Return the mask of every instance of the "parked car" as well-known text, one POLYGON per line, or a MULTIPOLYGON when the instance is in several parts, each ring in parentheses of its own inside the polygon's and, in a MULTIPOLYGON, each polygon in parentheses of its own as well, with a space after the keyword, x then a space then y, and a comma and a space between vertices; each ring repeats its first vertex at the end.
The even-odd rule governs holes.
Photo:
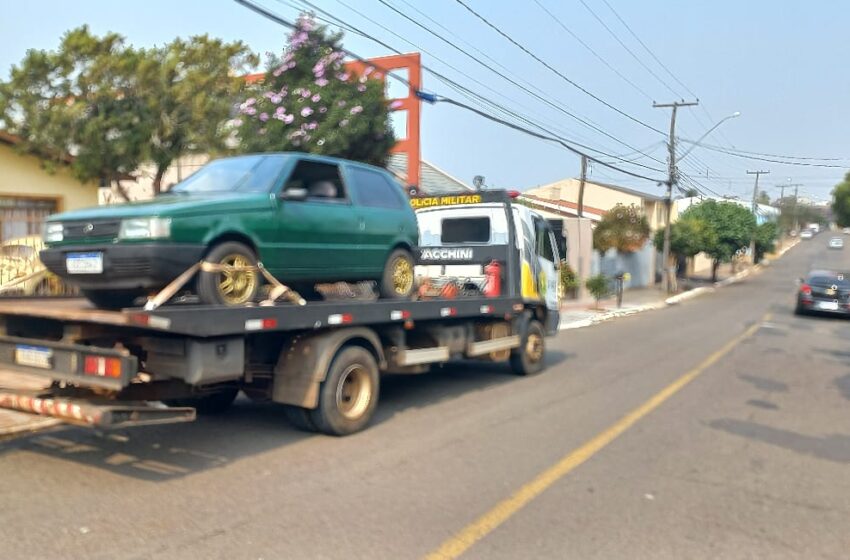
POLYGON ((802 230, 800 233, 800 238, 801 240, 805 240, 812 239, 813 237, 813 233, 811 230, 805 229, 807 230, 802 230))
POLYGON ((838 271, 826 270, 812 270, 805 279, 801 279, 797 295, 795 313, 799 315, 814 312, 850 314, 850 274, 838 271))
POLYGON ((404 298, 412 294, 414 281, 413 250, 418 241, 417 221, 404 190, 387 170, 347 160, 297 153, 280 153, 239 156, 214 160, 164 194, 148 201, 68 212, 50 217, 45 226, 46 249, 41 258, 51 271, 81 288, 85 296, 98 307, 113 308, 130 306, 140 295, 160 289, 200 260, 232 268, 198 272, 193 288, 203 304, 239 305, 256 299, 262 278, 255 266, 259 261, 272 275, 295 289, 309 292, 319 282, 377 280, 381 297, 404 298))
POLYGON ((844 240, 839 237, 832 237, 827 244, 830 249, 844 249, 844 240))
POLYGON ((62 289, 61 280, 47 271, 39 259, 39 252, 43 249, 44 245, 40 236, 29 236, 9 240, 0 244, 0 293, 7 295, 47 295, 61 293, 62 289))

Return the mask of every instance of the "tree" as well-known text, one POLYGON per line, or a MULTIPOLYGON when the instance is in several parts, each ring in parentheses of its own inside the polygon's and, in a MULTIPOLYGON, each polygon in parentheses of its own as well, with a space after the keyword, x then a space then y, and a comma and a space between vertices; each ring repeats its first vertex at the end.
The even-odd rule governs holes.
POLYGON ((769 205, 770 203, 770 197, 769 195, 766 191, 762 190, 758 193, 758 195, 755 201, 759 204, 769 205))
POLYGON ((300 16, 297 30, 291 34, 283 57, 271 57, 265 77, 239 107, 240 117, 236 123, 240 149, 247 152, 261 152, 297 150, 352 159, 382 166, 395 140, 389 125, 388 106, 383 94, 383 77, 380 70, 367 65, 360 75, 347 70, 343 62, 344 55, 340 48, 342 34, 332 34, 323 26, 317 26, 309 16, 300 16))
MULTIPOLYGON (((688 217, 683 214, 682 218, 671 224, 670 243, 670 252, 679 259, 690 258, 712 246, 716 243, 716 234, 709 224, 703 220, 693 217, 688 217)), ((664 230, 660 230, 655 234, 654 245, 657 251, 663 251, 664 230)))
POLYGON ((779 228, 776 222, 766 222, 757 226, 755 237, 755 262, 759 262, 765 254, 772 252, 775 248, 775 244, 779 234, 779 228))
POLYGON ((138 69, 140 89, 150 121, 151 129, 147 157, 156 167, 153 183, 154 194, 160 193, 164 174, 174 161, 188 153, 216 153, 226 149, 225 142, 229 135, 222 126, 231 116, 232 110, 245 86, 244 75, 259 62, 243 42, 228 43, 202 34, 186 41, 178 38, 163 47, 144 52, 143 62, 138 69))
POLYGON ((843 181, 834 187, 832 193, 833 199, 831 205, 832 211, 839 226, 844 227, 850 226, 850 171, 845 176, 843 181))
POLYGON ((621 253, 630 253, 641 249, 650 235, 650 228, 647 218, 635 205, 625 206, 621 204, 617 204, 605 214, 595 228, 593 236, 593 248, 603 254, 612 248, 621 253))
POLYGON ((694 219, 704 222, 714 235, 707 236, 703 241, 707 244, 701 249, 712 258, 712 280, 717 281, 717 270, 721 262, 729 262, 738 251, 747 248, 756 226, 755 218, 750 210, 732 202, 719 202, 709 199, 688 208, 681 216, 680 220, 694 219))
POLYGON ((21 149, 39 156, 50 170, 57 164, 69 162, 74 175, 82 182, 101 180, 114 185, 121 191, 121 180, 126 179, 142 162, 150 133, 147 109, 138 92, 135 70, 141 62, 141 53, 125 46, 122 36, 112 33, 99 37, 90 34, 87 25, 65 33, 57 51, 30 50, 20 65, 12 68, 10 81, 0 85, 0 119, 7 131, 23 138, 21 149))
POLYGON ((688 198, 692 198, 697 197, 699 196, 699 192, 696 188, 690 187, 691 188, 687 188, 682 191, 684 196, 688 198))

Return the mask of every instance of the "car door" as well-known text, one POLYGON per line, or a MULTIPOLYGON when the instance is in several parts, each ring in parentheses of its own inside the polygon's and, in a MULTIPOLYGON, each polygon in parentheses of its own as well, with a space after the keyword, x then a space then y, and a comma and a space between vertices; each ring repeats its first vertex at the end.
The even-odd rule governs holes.
POLYGON ((299 200, 282 198, 278 200, 277 222, 278 236, 276 246, 273 273, 285 280, 334 280, 357 279, 352 273, 360 264, 357 242, 358 223, 348 191, 341 175, 339 165, 331 162, 303 159, 296 163, 283 186, 282 192, 292 189, 306 189, 307 197, 299 200))
POLYGON ((372 169, 355 165, 347 165, 345 170, 354 200, 358 224, 358 240, 363 264, 371 274, 382 270, 391 248, 400 239, 409 237, 411 233, 405 229, 411 226, 404 217, 404 212, 409 206, 402 189, 383 173, 372 169))

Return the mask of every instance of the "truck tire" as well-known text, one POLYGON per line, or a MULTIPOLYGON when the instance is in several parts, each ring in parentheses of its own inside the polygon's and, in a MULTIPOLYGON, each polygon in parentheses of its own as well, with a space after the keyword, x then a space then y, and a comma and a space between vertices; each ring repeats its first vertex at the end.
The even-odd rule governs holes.
POLYGON ((132 307, 136 299, 144 295, 144 292, 139 290, 82 290, 84 297, 90 301, 95 307, 100 309, 115 310, 132 307))
POLYGON ((231 387, 208 394, 195 397, 189 397, 178 399, 173 399, 164 401, 168 406, 177 407, 194 407, 199 415, 214 415, 223 413, 233 404, 239 392, 239 388, 231 387))
POLYGON ((283 411, 285 416, 290 424, 297 429, 306 432, 316 432, 317 428, 312 419, 310 414, 310 410, 305 408, 293 405, 284 405, 283 411))
MULTIPOLYGON (((197 292, 202 304, 236 306, 255 301, 260 285, 260 273, 256 271, 230 272, 208 272, 200 271, 197 282, 197 292)), ((257 266, 257 257, 252 249, 240 242, 229 241, 213 246, 203 259, 210 263, 236 266, 257 266)))
POLYGON ((310 410, 310 417, 317 429, 325 434, 337 436, 347 435, 361 430, 369 423, 377 405, 379 388, 379 373, 377 364, 372 354, 364 348, 357 346, 349 346, 341 349, 334 358, 328 370, 325 381, 321 384, 317 409, 310 410))
POLYGON ((518 375, 523 376, 533 375, 542 371, 544 365, 545 351, 545 333, 542 325, 537 319, 532 319, 528 323, 521 341, 520 346, 511 352, 510 362, 512 370, 518 375))
POLYGON ((382 276, 379 285, 380 297, 388 299, 409 299, 414 290, 414 262, 412 254, 406 249, 399 248, 393 251, 390 255, 385 264, 382 276))

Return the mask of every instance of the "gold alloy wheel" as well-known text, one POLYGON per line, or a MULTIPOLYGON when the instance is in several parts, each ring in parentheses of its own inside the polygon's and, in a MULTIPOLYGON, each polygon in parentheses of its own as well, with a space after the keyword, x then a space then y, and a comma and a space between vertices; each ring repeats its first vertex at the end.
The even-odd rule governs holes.
MULTIPOLYGON (((256 271, 250 270, 225 270, 219 274, 218 291, 223 301, 230 306, 248 302, 255 292, 258 280, 256 271)), ((239 254, 230 254, 220 260, 220 264, 235 269, 254 266, 248 258, 239 254)))
POLYGON ((525 348, 525 352, 530 362, 535 363, 539 362, 543 357, 544 345, 543 338, 537 333, 530 333, 527 338, 525 348))
POLYGON ((414 274, 413 267, 410 260, 400 256, 395 258, 392 264, 392 268, 393 288, 395 292, 400 295, 406 295, 412 290, 413 286, 414 274))
POLYGON ((352 420, 357 420, 367 411, 372 398, 372 381, 365 368, 358 364, 353 364, 347 368, 340 378, 336 393, 336 401, 339 412, 345 417, 352 420))

